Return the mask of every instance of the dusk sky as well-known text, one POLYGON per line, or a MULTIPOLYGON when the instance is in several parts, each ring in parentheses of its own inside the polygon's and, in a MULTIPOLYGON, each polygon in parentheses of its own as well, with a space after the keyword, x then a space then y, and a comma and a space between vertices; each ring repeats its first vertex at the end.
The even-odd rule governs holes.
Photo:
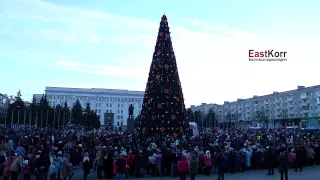
POLYGON ((270 94, 274 91, 282 91, 294 89, 299 85, 311 86, 320 84, 319 65, 320 35, 320 1, 312 0, 299 1, 295 0, 270 0, 266 1, 258 0, 226 0, 222 1, 206 0, 189 1, 183 0, 53 0, 49 1, 39 0, 0 0, 0 73, 1 77, 0 93, 14 96, 20 88, 25 99, 30 101, 32 94, 43 93, 46 86, 141 90, 145 89, 161 17, 164 13, 167 15, 184 95, 186 104, 217 103, 260 95, 270 94), (249 48, 259 51, 270 50, 287 51, 287 62, 249 62, 248 57, 249 48))

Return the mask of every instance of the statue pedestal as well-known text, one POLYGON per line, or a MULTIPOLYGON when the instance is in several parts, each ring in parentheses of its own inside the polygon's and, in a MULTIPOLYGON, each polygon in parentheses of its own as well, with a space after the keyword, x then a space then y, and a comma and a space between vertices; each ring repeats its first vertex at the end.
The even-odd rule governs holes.
POLYGON ((129 117, 127 120, 127 132, 129 133, 133 133, 134 131, 134 118, 133 117, 129 117))

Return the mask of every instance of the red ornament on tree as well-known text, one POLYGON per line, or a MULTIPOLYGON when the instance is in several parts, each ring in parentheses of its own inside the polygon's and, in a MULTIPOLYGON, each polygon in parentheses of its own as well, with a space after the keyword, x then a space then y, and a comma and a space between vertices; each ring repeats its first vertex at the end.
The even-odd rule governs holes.
POLYGON ((160 109, 162 108, 162 104, 159 103, 157 106, 159 110, 160 109))
POLYGON ((170 91, 169 89, 164 89, 164 91, 167 95, 170 91))
POLYGON ((173 133, 173 135, 175 138, 179 135, 177 133, 173 133))
POLYGON ((162 126, 160 129, 161 132, 164 132, 165 130, 164 126, 163 128, 162 126))
POLYGON ((163 35, 163 33, 161 31, 159 35, 161 38, 163 35))
POLYGON ((157 80, 159 80, 161 76, 159 75, 161 74, 157 74, 156 77, 157 80))
POLYGON ((170 65, 166 64, 164 66, 167 71, 169 67, 169 66, 170 65))
POLYGON ((156 119, 156 115, 152 115, 152 120, 155 120, 156 119))
POLYGON ((170 38, 169 37, 169 34, 166 34, 166 39, 170 38))
POLYGON ((156 65, 153 65, 153 69, 156 69, 156 65))
POLYGON ((157 55, 158 57, 161 53, 159 50, 157 53, 157 55))

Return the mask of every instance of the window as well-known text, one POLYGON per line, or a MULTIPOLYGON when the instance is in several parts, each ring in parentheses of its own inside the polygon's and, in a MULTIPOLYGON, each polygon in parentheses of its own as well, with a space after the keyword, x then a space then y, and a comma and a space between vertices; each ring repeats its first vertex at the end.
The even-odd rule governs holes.
POLYGON ((101 103, 99 103, 99 107, 101 107, 101 103))
POLYGON ((120 110, 118 110, 118 114, 120 114, 120 110))
POLYGON ((101 109, 100 108, 98 112, 101 113, 101 109))
POLYGON ((120 123, 121 122, 117 122, 118 127, 120 123))
POLYGON ((97 113, 97 109, 95 109, 95 113, 97 113))
POLYGON ((108 113, 108 109, 106 109, 106 113, 108 113))
POLYGON ((121 126, 123 126, 123 121, 121 121, 121 126))
POLYGON ((62 95, 61 99, 63 100, 64 98, 62 95))
POLYGON ((109 104, 106 104, 106 107, 109 107, 109 104))
POLYGON ((110 107, 112 107, 112 104, 110 104, 110 107))
POLYGON ((52 98, 55 99, 55 96, 52 98))
POLYGON ((123 119, 123 116, 121 116, 121 119, 123 119))
POLYGON ((124 104, 121 104, 121 107, 124 107, 124 104))
POLYGON ((120 104, 118 104, 118 107, 120 107, 120 104))
POLYGON ((110 109, 109 112, 112 113, 112 109, 110 109))
POLYGON ((121 110, 121 113, 123 113, 123 110, 121 110))

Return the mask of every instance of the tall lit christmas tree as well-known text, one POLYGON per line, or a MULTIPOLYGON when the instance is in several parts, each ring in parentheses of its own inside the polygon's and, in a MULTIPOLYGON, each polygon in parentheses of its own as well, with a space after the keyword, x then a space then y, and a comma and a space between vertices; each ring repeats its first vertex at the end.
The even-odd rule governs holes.
POLYGON ((143 105, 139 122, 140 124, 138 129, 142 134, 149 135, 159 135, 170 134, 177 135, 186 131, 189 127, 187 119, 183 95, 176 62, 175 56, 172 45, 168 23, 166 15, 163 15, 161 20, 156 44, 150 69, 149 76, 144 95, 143 105))

